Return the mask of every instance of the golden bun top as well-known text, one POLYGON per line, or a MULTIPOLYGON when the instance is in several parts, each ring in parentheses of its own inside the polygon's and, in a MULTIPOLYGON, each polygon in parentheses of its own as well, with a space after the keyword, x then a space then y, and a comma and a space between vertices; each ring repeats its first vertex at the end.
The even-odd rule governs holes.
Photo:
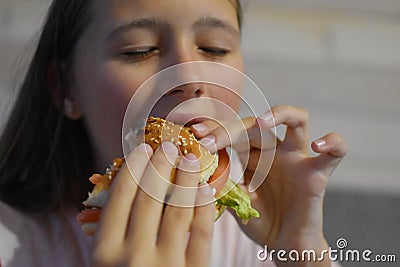
POLYGON ((193 133, 191 132, 189 127, 185 127, 160 118, 148 117, 144 131, 144 141, 151 146, 154 151, 164 142, 171 142, 177 146, 182 156, 189 154, 194 154, 200 161, 200 165, 201 171, 199 180, 202 182, 206 182, 213 173, 218 165, 218 154, 212 154, 202 146, 193 133))

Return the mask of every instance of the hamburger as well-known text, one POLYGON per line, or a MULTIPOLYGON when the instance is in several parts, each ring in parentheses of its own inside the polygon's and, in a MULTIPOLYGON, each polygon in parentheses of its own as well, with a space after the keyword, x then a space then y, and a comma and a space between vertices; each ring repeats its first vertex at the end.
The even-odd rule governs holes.
MULTIPOLYGON (((155 150, 164 142, 170 142, 175 144, 180 152, 178 160, 187 154, 192 153, 199 159, 200 163, 199 183, 207 182, 213 189, 215 199, 215 220, 217 220, 227 207, 232 208, 245 225, 252 217, 259 217, 259 213, 251 205, 250 197, 233 181, 229 177, 229 166, 230 161, 229 156, 225 149, 220 150, 214 154, 205 149, 191 131, 189 127, 185 127, 165 120, 160 118, 149 117, 144 128, 143 133, 144 142, 148 144, 155 150)), ((104 175, 95 174, 88 179, 95 185, 93 190, 89 193, 88 197, 83 203, 85 208, 77 215, 77 219, 85 233, 89 235, 94 235, 101 213, 101 209, 105 205, 108 198, 108 191, 111 186, 113 179, 116 175, 124 162, 122 158, 116 158, 106 171, 104 175)), ((170 180, 172 183, 175 181, 176 167, 171 171, 170 180)))

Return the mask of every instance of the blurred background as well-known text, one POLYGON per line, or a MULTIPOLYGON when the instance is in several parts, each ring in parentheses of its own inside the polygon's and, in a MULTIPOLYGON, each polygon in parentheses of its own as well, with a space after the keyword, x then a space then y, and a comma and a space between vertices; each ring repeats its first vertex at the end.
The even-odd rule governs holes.
MULTIPOLYGON (((243 45, 248 74, 263 91, 271 105, 288 104, 302 107, 310 111, 311 119, 311 138, 316 138, 330 131, 337 131, 343 135, 350 147, 349 153, 330 181, 325 204, 325 229, 328 240, 334 250, 338 238, 345 238, 348 244, 347 249, 370 249, 375 254, 395 254, 400 263, 400 177, 399 173, 400 163, 400 0, 244 0, 245 19, 243 45)), ((51 0, 0 0, 0 126, 4 121, 15 97, 16 89, 36 42, 39 28, 51 0)), ((341 262, 342 266, 399 266, 394 263, 341 262)))

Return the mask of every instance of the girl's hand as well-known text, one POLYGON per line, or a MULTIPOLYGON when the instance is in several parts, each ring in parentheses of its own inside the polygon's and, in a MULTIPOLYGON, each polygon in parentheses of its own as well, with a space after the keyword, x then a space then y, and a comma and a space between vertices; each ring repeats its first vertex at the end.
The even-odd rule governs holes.
MULTIPOLYGON (((328 248, 322 230, 322 209, 324 196, 329 177, 347 152, 347 145, 337 133, 331 133, 311 143, 311 148, 320 155, 313 157, 309 157, 309 116, 305 110, 290 106, 277 106, 259 118, 252 117, 218 126, 212 122, 203 123, 205 127, 191 126, 198 137, 206 137, 210 139, 215 139, 215 147, 210 146, 211 151, 231 145, 236 149, 245 167, 243 189, 247 190, 253 177, 262 174, 264 180, 259 188, 250 194, 253 206, 260 212, 260 219, 252 218, 247 225, 240 225, 247 235, 262 246, 266 245, 270 248, 277 249, 313 249, 321 251, 328 248), (270 129, 276 125, 286 125, 286 137, 281 141, 276 139, 270 129), (244 146, 243 143, 247 134, 250 139, 250 145, 244 146), (276 143, 275 157, 273 152, 276 143), (202 132, 195 131, 202 128, 202 132), (264 131, 261 136, 259 130, 264 131)), ((260 176, 255 178, 260 180, 260 176)))
MULTIPOLYGON (((153 154, 150 146, 143 144, 137 147, 131 154, 127 160, 128 166, 136 166, 130 172, 125 164, 116 177, 111 189, 109 199, 103 211, 96 237, 93 254, 93 266, 208 266, 210 258, 212 235, 215 209, 213 204, 194 208, 195 203, 203 203, 213 201, 211 189, 207 186, 202 190, 189 190, 173 191, 170 198, 183 199, 190 202, 190 207, 184 208, 167 205, 164 209, 164 203, 153 198, 136 185, 135 179, 145 188, 150 188, 159 196, 166 196, 168 187, 161 179, 169 179, 173 167, 170 162, 175 163, 178 155, 177 148, 171 143, 165 143, 153 154)), ((198 178, 199 163, 194 155, 187 155, 178 165, 190 172, 177 171, 176 184, 186 187, 198 187, 198 178)))

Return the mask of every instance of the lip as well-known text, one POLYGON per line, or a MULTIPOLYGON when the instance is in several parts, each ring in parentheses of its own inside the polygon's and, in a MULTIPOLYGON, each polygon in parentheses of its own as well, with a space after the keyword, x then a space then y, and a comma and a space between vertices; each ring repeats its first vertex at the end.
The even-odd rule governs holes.
POLYGON ((210 119, 209 117, 205 117, 205 116, 201 114, 189 113, 176 113, 173 112, 159 116, 160 117, 167 120, 177 124, 188 126, 189 126, 203 122, 210 119))

